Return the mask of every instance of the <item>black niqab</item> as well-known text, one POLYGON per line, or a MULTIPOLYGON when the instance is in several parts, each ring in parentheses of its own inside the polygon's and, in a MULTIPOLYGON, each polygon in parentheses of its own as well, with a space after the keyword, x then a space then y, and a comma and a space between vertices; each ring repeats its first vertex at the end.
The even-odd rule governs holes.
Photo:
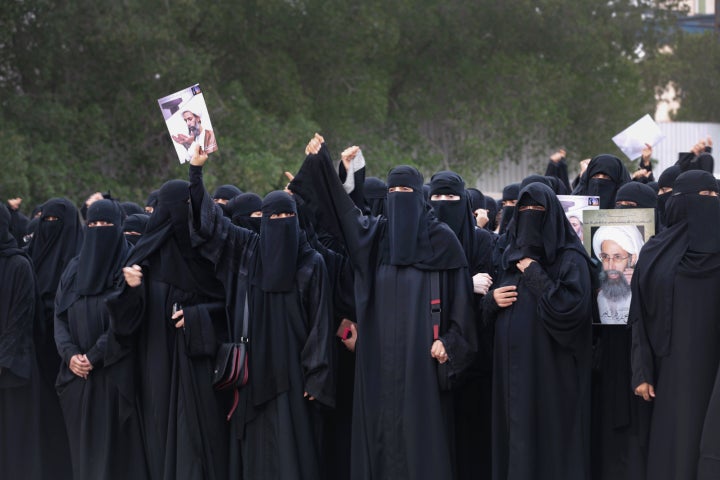
POLYGON ((300 233, 297 215, 297 209, 294 199, 285 191, 274 191, 265 196, 262 203, 262 218, 260 227, 261 287, 264 292, 287 292, 294 289, 300 240, 300 233), (291 217, 270 219, 272 214, 293 213, 291 217))
POLYGON ((494 232, 498 225, 497 222, 497 214, 499 209, 497 201, 493 198, 486 195, 485 198, 485 207, 488 211, 488 216, 489 220, 485 227, 488 231, 494 232))
POLYGON ((556 195, 548 185, 536 182, 532 182, 521 190, 512 223, 508 229, 509 243, 503 255, 502 265, 505 270, 537 248, 537 253, 541 254, 542 263, 553 263, 561 251, 567 249, 575 249, 590 261, 585 250, 573 228, 570 224, 556 195), (546 211, 542 212, 529 210, 521 213, 530 213, 537 216, 528 215, 520 226, 520 205, 538 205, 544 207, 546 211), (540 212, 541 219, 537 218, 540 212))
POLYGON ((251 217, 252 213, 262 210, 262 199, 257 194, 248 192, 239 195, 228 202, 227 209, 230 215, 233 224, 253 231, 259 234, 260 231, 261 217, 251 217))
MULTIPOLYGON (((682 172, 679 166, 674 165, 665 169, 660 176, 658 180, 658 189, 667 188, 672 188, 676 179, 682 172)), ((658 193, 657 198, 657 210, 660 224, 664 227, 666 223, 665 214, 665 208, 667 200, 672 194, 671 190, 670 192, 658 193)))
POLYGON ((62 273, 72 258, 77 255, 82 244, 83 234, 79 211, 69 200, 62 198, 53 198, 43 204, 41 216, 29 248, 29 253, 32 259, 37 277, 39 294, 54 296, 62 273), (48 217, 56 217, 57 221, 49 221, 48 217))
POLYGON ((130 244, 135 245, 144 233, 145 233, 150 216, 143 213, 141 214, 133 214, 128 216, 123 223, 123 233, 130 244), (136 232, 141 235, 131 234, 127 234, 127 232, 136 232))
MULTIPOLYGON (((502 235, 506 230, 513 216, 516 207, 513 205, 507 205, 502 207, 501 221, 498 233, 502 235)), ((502 202, 517 201, 521 188, 522 188, 520 183, 513 183, 504 187, 502 197, 502 202)))
POLYGON ((110 222, 111 226, 88 227, 85 233, 85 237, 78 257, 77 278, 77 290, 80 295, 97 295, 119 282, 122 274, 122 266, 129 248, 122 230, 122 210, 115 201, 102 199, 95 202, 88 207, 87 220, 88 224, 99 221, 110 222))
POLYGON ((390 261, 391 265, 409 265, 420 263, 432 255, 426 218, 427 214, 426 205, 423 189, 423 178, 419 171, 413 167, 407 166, 400 166, 392 169, 388 175, 387 182, 388 188, 398 187, 400 186, 412 188, 413 192, 388 192, 387 208, 390 261))
POLYGON ((453 171, 442 171, 433 175, 430 182, 431 195, 442 194, 456 195, 460 197, 458 201, 444 200, 430 201, 437 219, 447 224, 459 239, 469 263, 474 251, 473 247, 474 239, 475 221, 462 177, 453 171))
POLYGON ((620 159, 615 156, 607 154, 601 154, 592 159, 581 179, 580 183, 572 193, 574 195, 600 196, 600 209, 612 209, 615 205, 615 198, 618 188, 631 180, 629 173, 620 159), (597 174, 606 174, 610 179, 592 178, 597 174))

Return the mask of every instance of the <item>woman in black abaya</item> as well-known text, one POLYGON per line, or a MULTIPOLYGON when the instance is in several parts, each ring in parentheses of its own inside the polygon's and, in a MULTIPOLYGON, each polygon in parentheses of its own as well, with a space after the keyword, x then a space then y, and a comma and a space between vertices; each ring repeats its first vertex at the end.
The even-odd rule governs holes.
POLYGON ((474 281, 474 318, 478 325, 476 342, 479 348, 472 364, 460 378, 453 393, 454 397, 457 479, 479 479, 490 478, 491 468, 491 444, 490 439, 492 359, 493 330, 482 322, 482 300, 492 281, 488 273, 492 268, 492 253, 496 237, 485 229, 477 228, 463 179, 456 172, 442 171, 434 174, 430 182, 430 202, 438 219, 448 225, 460 241, 469 264, 469 273, 474 281))
POLYGON ((44 459, 41 445, 42 431, 37 417, 42 409, 39 385, 40 380, 33 345, 33 328, 35 308, 35 280, 30 261, 17 244, 9 229, 11 218, 10 213, 0 205, 0 288, 0 464, 3 478, 32 479, 50 478, 51 471, 43 471, 44 459))
POLYGON ((706 420, 715 418, 713 390, 717 390, 716 378, 720 361, 720 339, 716 322, 720 315, 720 297, 716 294, 720 288, 720 206, 717 183, 712 175, 699 169, 680 174, 673 184, 673 192, 666 204, 666 229, 649 240, 642 249, 631 284, 632 296, 629 321, 632 325, 632 384, 637 395, 654 404, 650 428, 647 468, 647 479, 716 479, 720 473, 717 422, 706 420))
MULTIPOLYGON (((593 478, 597 480, 619 480, 644 478, 647 452, 647 435, 651 406, 634 396, 632 391, 630 358, 631 344, 631 332, 628 325, 606 325, 594 324, 593 330, 594 353, 592 431, 592 446, 593 478)), ((655 209, 658 197, 652 187, 633 180, 620 187, 616 195, 616 209, 643 208, 655 209)))
POLYGON ((334 407, 333 362, 331 344, 333 336, 330 292, 325 264, 320 254, 311 249, 299 227, 295 200, 285 191, 273 191, 263 198, 259 235, 248 229, 232 225, 228 218, 223 218, 205 190, 202 181, 202 168, 208 156, 196 154, 191 161, 190 170, 194 233, 202 254, 213 261, 228 293, 227 304, 234 325, 241 325, 247 308, 249 339, 248 349, 249 381, 240 391, 238 409, 233 419, 232 459, 242 458, 242 477, 249 479, 321 479, 321 457, 322 407, 334 407))
POLYGON ((45 463, 61 478, 70 477, 71 473, 70 457, 66 430, 54 385, 61 363, 55 343, 54 334, 54 316, 55 298, 61 275, 70 262, 78 253, 83 241, 83 233, 79 210, 68 200, 63 198, 53 198, 43 204, 37 227, 28 249, 36 275, 38 300, 37 320, 35 326, 35 347, 42 380, 41 384, 46 407, 41 411, 44 438, 52 448, 46 451, 45 463))
POLYGON ((385 216, 364 216, 345 191, 333 167, 331 158, 322 138, 318 135, 309 142, 305 162, 288 188, 303 197, 317 213, 326 230, 339 233, 354 268, 357 317, 356 370, 353 409, 351 473, 353 479, 392 478, 396 479, 453 478, 452 416, 451 396, 442 390, 438 378, 438 363, 443 365, 457 375, 468 366, 476 349, 476 336, 470 296, 471 288, 466 256, 457 238, 449 228, 435 219, 424 199, 422 174, 410 166, 395 167, 387 176, 388 193, 385 216), (434 327, 431 311, 432 285, 436 279, 443 309, 438 329, 434 327))
POLYGON ((508 230, 508 243, 502 257, 500 274, 495 283, 498 287, 485 296, 484 311, 487 321, 494 322, 495 332, 493 367, 493 479, 581 480, 590 478, 589 448, 592 293, 591 262, 552 190, 541 183, 531 183, 520 192, 518 203, 508 230))
POLYGON ((109 317, 105 301, 114 290, 122 277, 122 265, 130 248, 122 232, 122 212, 118 204, 110 200, 102 199, 91 204, 87 213, 87 231, 79 255, 72 260, 62 277, 56 298, 55 321, 55 340, 63 362, 57 377, 57 388, 69 437, 74 479, 142 479, 147 477, 138 413, 133 407, 126 415, 118 416, 121 398, 117 387, 104 365, 109 317))
POLYGON ((181 180, 172 180, 165 183, 158 192, 158 201, 143 236, 133 249, 123 271, 126 283, 117 295, 109 298, 107 304, 110 315, 111 334, 109 341, 122 347, 119 352, 112 350, 109 354, 114 377, 118 378, 120 393, 126 403, 139 402, 146 459, 151 479, 227 479, 227 449, 228 427, 224 416, 228 408, 225 396, 214 392, 212 385, 214 358, 219 342, 227 337, 223 285, 215 279, 212 265, 191 247, 189 225, 189 183, 181 180))

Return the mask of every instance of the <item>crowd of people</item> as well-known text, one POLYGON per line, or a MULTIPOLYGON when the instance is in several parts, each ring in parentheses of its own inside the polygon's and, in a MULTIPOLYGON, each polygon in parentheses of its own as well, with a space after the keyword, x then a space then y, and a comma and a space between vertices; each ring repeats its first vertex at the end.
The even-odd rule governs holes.
POLYGON ((470 186, 454 171, 438 171, 427 181, 414 166, 395 166, 384 180, 366 176, 366 159, 358 146, 347 148, 335 164, 323 137, 316 133, 308 142, 303 163, 284 189, 258 196, 227 183, 208 193, 202 180, 208 153, 194 144, 187 180, 170 180, 149 195, 144 207, 96 192, 79 208, 66 198, 49 199, 24 217, 19 197, 0 210, 0 467, 4 478, 53 479, 496 479, 720 479, 720 296, 720 203, 710 140, 699 142, 655 181, 649 145, 632 173, 616 156, 603 154, 581 162, 579 175, 570 183, 565 150, 551 155, 546 171, 505 187, 498 201, 470 186), (583 244, 582 219, 567 215, 557 195, 599 196, 600 209, 655 208, 656 234, 645 242, 637 228, 600 227, 589 250, 583 244), (219 347, 231 341, 246 345, 245 382, 235 389, 217 389, 219 347))

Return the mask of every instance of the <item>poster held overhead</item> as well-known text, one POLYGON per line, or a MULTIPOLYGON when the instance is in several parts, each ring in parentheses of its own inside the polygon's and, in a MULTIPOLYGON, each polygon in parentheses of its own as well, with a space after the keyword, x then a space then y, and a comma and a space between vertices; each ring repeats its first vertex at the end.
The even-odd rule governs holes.
POLYGON ((202 150, 209 154, 219 150, 202 92, 198 83, 192 86, 157 100, 170 134, 180 163, 184 163, 190 161, 193 145, 199 144, 202 150))
POLYGON ((612 138, 613 141, 617 146, 630 160, 634 160, 641 156, 646 144, 654 147, 665 137, 659 127, 650 116, 651 115, 647 114, 640 119, 612 138))

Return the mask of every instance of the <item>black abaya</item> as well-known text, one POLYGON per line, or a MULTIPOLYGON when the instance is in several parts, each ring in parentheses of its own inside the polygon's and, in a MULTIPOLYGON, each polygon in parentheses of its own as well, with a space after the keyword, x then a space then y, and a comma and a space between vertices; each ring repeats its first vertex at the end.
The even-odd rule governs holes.
POLYGON ((229 407, 226 395, 215 392, 212 386, 214 358, 219 341, 227 336, 222 285, 215 280, 211 265, 190 247, 189 206, 189 183, 175 180, 165 183, 159 192, 158 201, 145 233, 132 251, 127 265, 137 264, 143 268, 142 284, 134 288, 125 285, 119 293, 107 301, 111 326, 109 342, 122 346, 121 353, 130 349, 130 355, 119 355, 112 349, 108 355, 118 382, 122 398, 121 413, 135 402, 139 403, 146 459, 151 479, 223 479, 228 477, 227 442, 229 431, 224 416, 229 407), (175 306, 184 312, 184 328, 176 328, 177 319, 171 319, 175 306))
POLYGON ((430 303, 431 295, 431 278, 439 271, 442 314, 439 337, 450 356, 451 369, 458 375, 471 362, 476 346, 471 304, 471 288, 465 255, 457 239, 450 229, 411 206, 422 205, 422 177, 410 167, 393 168, 388 178, 388 186, 405 185, 413 188, 413 193, 398 193, 395 199, 388 193, 387 217, 363 216, 344 191, 334 171, 326 146, 322 145, 320 154, 308 156, 290 188, 306 199, 319 214, 318 218, 327 230, 340 233, 354 268, 358 327, 356 350, 356 371, 353 410, 351 474, 353 479, 391 478, 398 479, 452 478, 452 396, 440 390, 437 374, 437 362, 430 354, 433 337, 430 303), (404 213, 393 214, 395 203, 408 205, 404 213), (412 242, 400 240, 406 234, 412 242))
POLYGON ((259 234, 232 224, 230 219, 223 218, 204 190, 200 167, 191 167, 190 173, 195 232, 194 239, 203 255, 217 265, 217 274, 228 293, 228 311, 238 325, 244 311, 244 299, 247 291, 249 318, 249 381, 240 391, 239 405, 233 421, 234 436, 232 457, 241 453, 244 478, 273 479, 297 478, 310 480, 320 478, 322 460, 320 456, 322 424, 320 409, 334 406, 334 386, 332 379, 331 343, 333 335, 330 313, 330 293, 324 260, 298 236, 294 255, 287 256, 284 262, 270 269, 271 260, 288 254, 288 230, 276 230, 277 226, 297 227, 297 218, 269 219, 271 214, 295 211, 294 203, 285 192, 271 192, 263 202, 263 216, 259 234), (271 259, 264 255, 262 249, 269 245, 271 259), (304 394, 315 399, 310 401, 304 394))
POLYGON ((34 479, 49 478, 52 471, 44 470, 45 462, 39 414, 42 410, 44 401, 41 397, 40 379, 33 344, 33 326, 35 310, 35 279, 30 262, 8 232, 9 213, 0 211, 0 303, 0 469, 4 478, 19 478, 34 479))
POLYGON ((491 290, 485 298, 485 315, 495 326, 493 369, 493 479, 517 479, 578 480, 590 477, 589 445, 590 407, 590 385, 592 288, 589 259, 550 188, 533 182, 521 191, 517 208, 508 232, 507 246, 503 254, 502 267, 494 287, 517 285, 517 301, 506 308, 498 307, 491 290), (540 231, 528 231, 518 226, 520 206, 525 202, 539 204, 544 208, 540 231), (521 273, 514 264, 530 254, 537 259, 521 273))

